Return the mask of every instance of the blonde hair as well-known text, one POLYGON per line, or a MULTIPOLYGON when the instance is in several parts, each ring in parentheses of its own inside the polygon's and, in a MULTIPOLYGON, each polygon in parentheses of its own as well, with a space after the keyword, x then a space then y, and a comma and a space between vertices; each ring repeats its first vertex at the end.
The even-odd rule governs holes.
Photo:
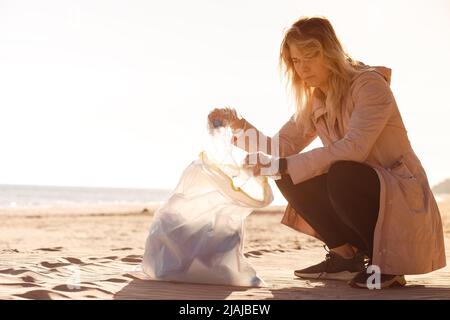
POLYGON ((279 61, 280 72, 284 72, 284 74, 287 79, 287 84, 293 93, 296 107, 295 117, 296 121, 301 122, 304 127, 309 130, 312 124, 311 120, 312 100, 314 92, 313 88, 308 86, 298 75, 295 70, 290 54, 289 46, 292 45, 303 51, 305 56, 309 57, 319 54, 322 59, 325 66, 329 71, 327 97, 327 110, 329 123, 334 124, 336 118, 341 124, 340 112, 338 112, 341 107, 344 97, 350 86, 352 77, 360 70, 367 67, 360 62, 353 60, 344 50, 329 20, 323 17, 302 17, 287 30, 281 43, 279 61))

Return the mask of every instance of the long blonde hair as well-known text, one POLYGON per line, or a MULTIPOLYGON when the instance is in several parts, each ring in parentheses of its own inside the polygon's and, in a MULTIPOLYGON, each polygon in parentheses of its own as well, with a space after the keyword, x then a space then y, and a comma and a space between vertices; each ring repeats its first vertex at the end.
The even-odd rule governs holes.
POLYGON ((327 102, 327 110, 329 123, 333 124, 336 119, 341 122, 339 110, 343 102, 343 99, 351 84, 351 80, 356 73, 360 70, 367 67, 360 62, 353 60, 344 50, 329 20, 323 17, 302 17, 297 21, 286 31, 280 47, 279 66, 287 79, 287 85, 294 95, 296 110, 295 117, 296 121, 300 121, 304 127, 308 130, 312 124, 311 121, 312 100, 314 89, 308 86, 298 75, 295 70, 290 54, 289 45, 293 45, 301 50, 305 52, 305 56, 312 56, 318 54, 322 57, 325 67, 330 71, 328 79, 327 102))

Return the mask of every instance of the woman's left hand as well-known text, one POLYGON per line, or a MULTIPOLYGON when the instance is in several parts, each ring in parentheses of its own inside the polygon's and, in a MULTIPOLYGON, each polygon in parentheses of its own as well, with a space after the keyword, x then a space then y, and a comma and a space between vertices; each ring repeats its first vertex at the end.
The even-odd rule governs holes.
POLYGON ((275 176, 279 175, 279 159, 261 152, 253 153, 248 154, 244 160, 244 167, 252 172, 254 176, 275 176))

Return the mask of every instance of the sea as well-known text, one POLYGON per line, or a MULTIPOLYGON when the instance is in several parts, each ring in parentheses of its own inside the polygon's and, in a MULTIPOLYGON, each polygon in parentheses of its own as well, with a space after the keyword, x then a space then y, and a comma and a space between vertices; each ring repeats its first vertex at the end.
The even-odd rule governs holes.
POLYGON ((75 208, 82 208, 105 206, 109 207, 118 206, 144 206, 151 203, 159 203, 167 200, 170 195, 171 190, 161 189, 116 188, 94 187, 43 186, 21 185, 0 185, 0 210, 14 209, 16 211, 23 209, 34 209, 75 208))

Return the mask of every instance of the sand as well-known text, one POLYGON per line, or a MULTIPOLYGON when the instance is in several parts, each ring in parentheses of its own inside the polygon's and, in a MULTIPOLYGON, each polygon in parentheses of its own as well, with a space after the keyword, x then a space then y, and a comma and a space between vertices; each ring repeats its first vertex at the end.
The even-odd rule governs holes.
MULTIPOLYGON (((255 212, 249 217, 246 223, 245 254, 269 287, 249 288, 177 283, 142 280, 130 274, 141 261, 148 229, 154 208, 141 212, 142 208, 126 212, 110 208, 108 212, 93 214, 86 210, 79 214, 67 212, 57 213, 52 211, 0 213, 0 299, 450 299, 450 266, 430 274, 406 277, 409 284, 404 288, 371 291, 351 288, 344 282, 328 280, 300 280, 293 275, 293 270, 319 262, 323 259, 325 252, 320 241, 294 231, 281 224, 282 208, 278 207, 255 212)), ((438 204, 442 212, 446 233, 447 260, 450 265, 450 202, 448 198, 438 204)))

